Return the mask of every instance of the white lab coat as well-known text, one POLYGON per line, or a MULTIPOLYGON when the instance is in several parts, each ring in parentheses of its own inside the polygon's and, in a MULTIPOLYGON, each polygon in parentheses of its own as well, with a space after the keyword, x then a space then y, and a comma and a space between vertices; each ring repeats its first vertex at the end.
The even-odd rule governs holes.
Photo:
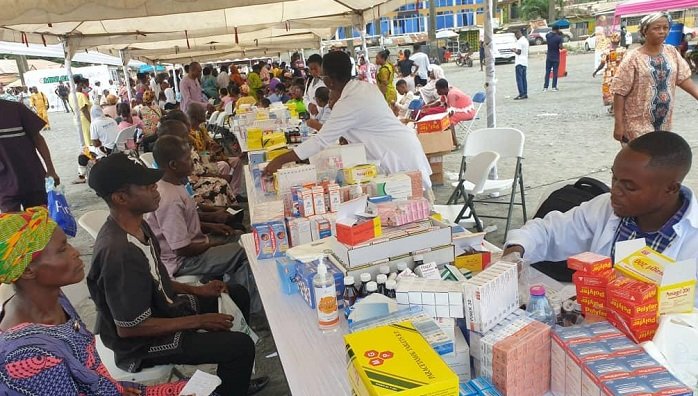
POLYGON ((423 185, 427 191, 432 187, 429 177, 432 170, 414 130, 404 125, 395 117, 377 86, 351 79, 347 84, 332 110, 330 117, 324 124, 321 131, 294 149, 298 157, 304 160, 333 144, 341 137, 345 137, 350 143, 361 143, 365 145, 368 159, 379 162, 381 169, 387 173, 415 170, 421 170, 423 185))
MULTIPOLYGON (((525 249, 524 258, 532 263, 543 261, 562 261, 573 255, 588 251, 610 256, 615 235, 621 219, 612 211, 609 192, 580 205, 565 213, 556 211, 550 213, 543 218, 530 220, 520 229, 510 231, 506 245, 520 245, 525 249)), ((698 258, 698 202, 693 191, 684 186, 691 193, 691 201, 684 217, 674 227, 677 236, 662 253, 678 261, 698 258)), ((698 308, 698 292, 694 303, 698 308)))
POLYGON ((316 104, 315 97, 315 93, 317 89, 321 87, 325 87, 324 82, 319 78, 313 78, 312 76, 308 78, 306 83, 304 96, 303 99, 306 109, 310 103, 316 104))

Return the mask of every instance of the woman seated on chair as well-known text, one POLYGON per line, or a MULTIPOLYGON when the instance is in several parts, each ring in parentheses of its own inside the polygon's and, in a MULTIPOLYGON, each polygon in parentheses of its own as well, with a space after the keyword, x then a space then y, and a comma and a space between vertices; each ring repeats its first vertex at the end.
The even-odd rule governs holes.
POLYGON ((117 105, 117 112, 120 119, 118 126, 118 131, 134 126, 142 130, 145 127, 142 121, 137 115, 133 115, 131 107, 128 103, 122 102, 117 105))
POLYGON ((0 213, 0 258, 0 282, 14 285, 15 294, 3 304, 0 321, 0 394, 64 395, 129 396, 157 394, 177 395, 185 385, 184 381, 154 386, 146 386, 134 383, 116 381, 108 372, 96 350, 94 335, 88 330, 69 301, 61 291, 61 287, 81 282, 85 275, 83 263, 79 256, 79 252, 68 243, 65 234, 49 216, 46 208, 36 207, 20 213, 0 213))
POLYGON ((455 87, 449 86, 448 81, 444 79, 439 79, 435 84, 438 94, 445 99, 444 103, 447 108, 450 119, 451 128, 454 146, 458 146, 458 144, 455 132, 455 126, 461 122, 472 120, 476 114, 476 110, 473 104, 471 97, 455 87))
POLYGON ((429 66, 429 80, 426 85, 419 89, 419 93, 425 104, 418 113, 419 115, 416 119, 418 120, 427 115, 445 113, 447 109, 444 104, 444 99, 438 93, 436 87, 436 81, 446 78, 443 69, 439 66, 433 64, 429 66))

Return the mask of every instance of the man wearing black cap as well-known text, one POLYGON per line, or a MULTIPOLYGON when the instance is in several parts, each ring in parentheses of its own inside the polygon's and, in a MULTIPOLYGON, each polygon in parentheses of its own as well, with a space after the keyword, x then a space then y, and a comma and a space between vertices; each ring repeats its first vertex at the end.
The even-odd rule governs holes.
POLYGON ((160 257, 160 247, 152 231, 143 219, 143 215, 157 209, 160 199, 156 183, 162 176, 162 171, 145 168, 121 152, 97 162, 90 173, 89 184, 109 205, 110 215, 96 238, 92 266, 87 279, 88 288, 98 310, 97 331, 106 346, 114 351, 117 366, 130 372, 137 372, 143 368, 164 364, 218 364, 217 374, 223 382, 216 390, 221 395, 251 395, 262 389, 268 381, 267 376, 250 381, 255 352, 254 343, 248 335, 241 332, 231 332, 233 316, 218 313, 218 296, 226 291, 239 307, 245 319, 249 320, 249 296, 245 288, 215 280, 201 286, 184 285, 170 280, 160 257))

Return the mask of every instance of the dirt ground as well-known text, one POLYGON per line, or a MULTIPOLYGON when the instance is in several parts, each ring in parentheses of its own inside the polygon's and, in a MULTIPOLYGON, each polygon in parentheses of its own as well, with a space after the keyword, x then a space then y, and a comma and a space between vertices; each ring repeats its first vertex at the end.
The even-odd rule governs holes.
MULTIPOLYGON (((497 89, 496 93, 498 126, 518 128, 526 134, 525 157, 523 168, 529 214, 533 213, 541 195, 557 183, 575 180, 582 176, 591 176, 610 183, 610 170, 614 157, 620 146, 612 138, 613 119, 606 112, 601 100, 601 77, 591 78, 594 57, 592 53, 571 55, 568 60, 568 76, 559 80, 559 92, 542 93, 544 60, 544 55, 538 53, 531 56, 528 71, 529 99, 521 101, 511 100, 517 95, 513 64, 496 65, 497 89)), ((63 181, 74 215, 79 216, 90 210, 107 208, 87 185, 70 185, 76 175, 79 144, 72 117, 64 113, 50 113, 52 130, 45 133, 58 172, 63 181)), ((260 395, 264 396, 289 394, 278 357, 265 357, 276 351, 269 330, 261 330, 256 365, 258 375, 270 375, 273 381, 260 395)), ((673 121, 674 131, 683 134, 694 149, 698 144, 698 133, 691 126, 691 114, 695 114, 696 101, 681 90, 676 96, 673 121)), ((448 81, 470 95, 484 90, 484 74, 478 68, 460 68, 448 63, 444 68, 448 81)), ((77 237, 71 241, 80 251, 85 262, 90 263, 93 239, 81 228, 77 237)), ((498 229, 487 236, 495 244, 502 244, 504 223, 499 221, 486 221, 486 225, 495 225, 498 229)), ((445 171, 458 172, 461 157, 458 152, 445 157, 445 171)), ((435 189, 438 203, 444 203, 453 188, 448 185, 435 189)), ((504 205, 477 207, 483 213, 504 214, 504 205)), ((694 168, 685 183, 691 187, 698 187, 698 171, 694 168)), ((474 129, 486 127, 486 111, 483 106, 480 119, 474 122, 474 129)), ((95 319, 88 303, 81 310, 88 321, 95 319)), ((499 169, 501 177, 507 177, 511 169, 505 166, 499 169)), ((513 226, 517 227, 523 222, 517 209, 513 226)), ((69 294, 85 298, 84 291, 70 289, 69 294)))

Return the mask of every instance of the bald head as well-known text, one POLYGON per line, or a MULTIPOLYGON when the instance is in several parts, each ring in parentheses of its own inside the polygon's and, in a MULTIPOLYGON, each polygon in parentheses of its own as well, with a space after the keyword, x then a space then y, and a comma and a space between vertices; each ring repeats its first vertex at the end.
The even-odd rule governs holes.
POLYGON ((689 172, 692 165, 692 151, 685 139, 676 133, 670 132, 657 131, 645 134, 633 140, 627 145, 627 149, 644 154, 649 157, 648 167, 668 170, 676 173, 678 181, 682 181, 689 172))

